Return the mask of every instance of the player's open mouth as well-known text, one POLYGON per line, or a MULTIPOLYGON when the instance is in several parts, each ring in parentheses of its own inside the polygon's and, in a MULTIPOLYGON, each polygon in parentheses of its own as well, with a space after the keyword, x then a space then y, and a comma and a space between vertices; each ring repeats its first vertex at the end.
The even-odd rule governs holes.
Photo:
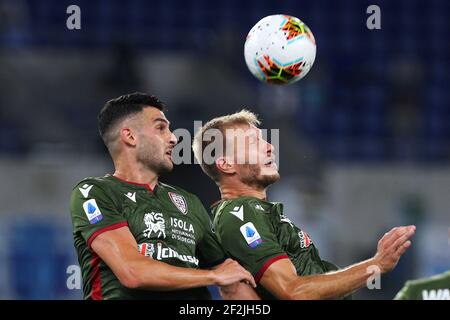
POLYGON ((167 157, 168 155, 171 160, 172 158, 172 150, 168 150, 170 151, 166 151, 165 155, 166 153, 167 157))
POLYGON ((272 156, 270 159, 267 159, 263 166, 267 168, 270 168, 272 170, 278 170, 278 168, 277 164, 275 160, 275 157, 272 156))

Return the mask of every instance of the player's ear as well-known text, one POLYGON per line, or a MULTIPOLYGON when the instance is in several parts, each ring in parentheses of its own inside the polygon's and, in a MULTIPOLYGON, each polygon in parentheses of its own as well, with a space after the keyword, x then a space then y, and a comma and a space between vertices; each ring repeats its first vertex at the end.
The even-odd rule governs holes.
POLYGON ((219 172, 227 174, 232 174, 236 173, 235 165, 231 159, 227 157, 221 156, 216 159, 215 162, 216 167, 219 172))
POLYGON ((132 146, 136 146, 136 137, 137 139, 135 132, 130 128, 121 128, 120 131, 120 140, 127 145, 132 146))

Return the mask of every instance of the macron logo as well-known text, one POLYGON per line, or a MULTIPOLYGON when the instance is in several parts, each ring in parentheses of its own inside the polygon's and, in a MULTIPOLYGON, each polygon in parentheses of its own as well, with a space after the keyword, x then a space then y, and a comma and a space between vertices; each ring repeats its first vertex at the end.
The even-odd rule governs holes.
POLYGON ((136 203, 136 192, 132 193, 130 192, 124 195, 131 200, 136 203))
POLYGON ((87 198, 91 189, 92 189, 93 185, 84 184, 83 186, 79 188, 80 191, 85 198, 87 198))
POLYGON ((229 212, 238 218, 242 221, 243 221, 243 213, 244 215, 243 209, 243 205, 242 205, 239 207, 237 206, 233 209, 234 210, 229 212))

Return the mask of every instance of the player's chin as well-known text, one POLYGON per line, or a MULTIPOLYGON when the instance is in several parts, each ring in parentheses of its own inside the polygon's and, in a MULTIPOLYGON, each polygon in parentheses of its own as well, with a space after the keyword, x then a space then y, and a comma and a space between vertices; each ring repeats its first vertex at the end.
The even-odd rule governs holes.
POLYGON ((280 175, 278 171, 277 171, 272 175, 270 176, 273 181, 274 182, 278 181, 280 179, 280 175))
POLYGON ((164 161, 167 166, 172 168, 172 170, 174 165, 173 163, 173 159, 171 154, 166 154, 164 158, 164 161))
POLYGON ((164 159, 166 160, 161 163, 160 162, 158 173, 160 174, 171 173, 169 172, 173 171, 174 165, 172 161, 170 160, 164 159))
POLYGON ((280 179, 280 175, 278 172, 278 170, 271 170, 271 172, 261 172, 260 179, 260 180, 264 181, 264 184, 267 185, 267 186, 276 182, 280 179))
POLYGON ((171 172, 174 168, 174 165, 172 161, 168 161, 167 163, 166 161, 166 165, 165 167, 167 168, 165 168, 167 172, 171 172))
POLYGON ((278 169, 276 165, 271 165, 269 166, 263 166, 260 171, 261 175, 268 176, 279 176, 279 174, 278 169))

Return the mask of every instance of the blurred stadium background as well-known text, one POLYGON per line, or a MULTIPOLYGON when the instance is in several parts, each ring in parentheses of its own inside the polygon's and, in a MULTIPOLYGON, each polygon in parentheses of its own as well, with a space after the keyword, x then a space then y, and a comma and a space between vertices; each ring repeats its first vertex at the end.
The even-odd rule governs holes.
MULTIPOLYGON (((279 128, 281 181, 270 189, 270 200, 284 202, 288 216, 309 233, 325 257, 343 266, 371 256, 381 235, 395 225, 412 223, 418 226, 413 246, 392 273, 381 280, 382 290, 361 290, 355 297, 367 299, 391 299, 407 279, 431 275, 449 269, 450 263, 447 228, 450 224, 450 58, 450 2, 445 0, 355 1, 246 1, 230 0, 160 1, 0 0, 0 169, 3 179, 0 189, 0 293, 1 299, 79 299, 82 291, 66 288, 67 266, 77 263, 72 239, 68 200, 73 185, 84 176, 97 176, 112 172, 110 160, 97 133, 96 114, 107 99, 136 90, 155 94, 167 103, 172 127, 193 129, 193 120, 203 120, 248 107, 260 114, 265 128, 279 128), (284 13, 300 17, 312 30, 319 45, 315 65, 305 79, 289 87, 275 87, 258 83, 248 71, 243 58, 243 45, 248 31, 260 18, 273 13, 284 13), (66 7, 73 3, 81 7, 82 30, 69 32, 66 27, 66 7), (373 3, 381 7, 382 29, 371 31, 366 28, 366 8, 373 3)), ((162 180, 185 188, 199 195, 206 206, 218 198, 218 192, 197 165, 181 165, 162 180)))

